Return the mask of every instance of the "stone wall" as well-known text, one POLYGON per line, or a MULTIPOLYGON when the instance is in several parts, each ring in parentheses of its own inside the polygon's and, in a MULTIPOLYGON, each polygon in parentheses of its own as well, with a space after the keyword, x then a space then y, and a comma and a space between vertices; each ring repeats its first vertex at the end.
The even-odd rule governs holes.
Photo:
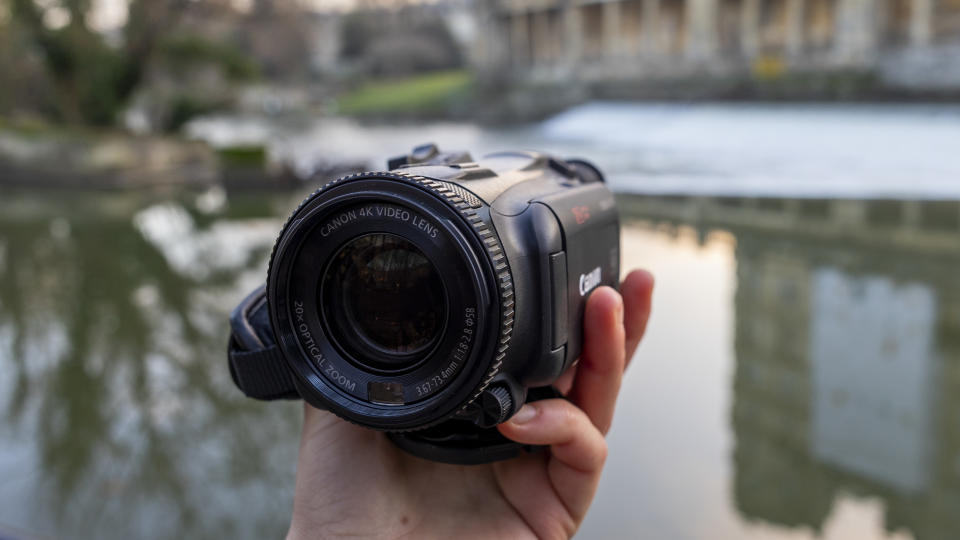
POLYGON ((884 85, 906 89, 959 90, 960 82, 960 0, 503 0, 477 3, 479 26, 474 57, 481 70, 533 81, 606 81, 675 79, 686 77, 727 77, 744 75, 760 79, 777 79, 794 72, 862 72, 872 74, 884 85))

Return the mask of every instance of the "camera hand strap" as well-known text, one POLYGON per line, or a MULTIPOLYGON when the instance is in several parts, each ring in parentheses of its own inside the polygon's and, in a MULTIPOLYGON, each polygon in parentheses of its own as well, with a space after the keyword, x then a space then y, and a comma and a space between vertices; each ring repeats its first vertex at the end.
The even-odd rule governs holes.
POLYGON ((294 387, 292 376, 286 361, 274 341, 270 325, 266 299, 265 287, 261 286, 240 303, 231 315, 230 322, 232 330, 228 349, 228 357, 231 376, 237 387, 248 397, 262 400, 293 399, 301 398, 294 387))

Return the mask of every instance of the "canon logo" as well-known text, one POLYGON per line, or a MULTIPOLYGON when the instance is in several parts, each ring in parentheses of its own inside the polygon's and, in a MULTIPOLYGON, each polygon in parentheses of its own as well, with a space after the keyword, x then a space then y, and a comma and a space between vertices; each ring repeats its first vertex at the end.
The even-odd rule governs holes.
POLYGON ((601 267, 597 267, 588 273, 580 275, 579 284, 579 288, 581 296, 584 296, 599 285, 601 281, 601 267))

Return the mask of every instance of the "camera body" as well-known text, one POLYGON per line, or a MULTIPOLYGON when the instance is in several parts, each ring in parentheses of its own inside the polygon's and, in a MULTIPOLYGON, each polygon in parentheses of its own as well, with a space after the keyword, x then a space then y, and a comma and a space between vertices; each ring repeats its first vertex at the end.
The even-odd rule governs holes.
POLYGON ((619 271, 619 220, 613 197, 598 170, 585 161, 558 159, 535 152, 499 152, 475 161, 465 152, 441 153, 435 145, 425 145, 389 162, 390 171, 350 175, 323 186, 300 205, 283 228, 272 254, 266 287, 251 294, 231 317, 230 366, 234 382, 248 395, 259 399, 300 398, 358 424, 389 432, 396 444, 421 457, 449 462, 476 463, 512 457, 519 449, 490 428, 512 416, 527 400, 556 396, 548 387, 581 355, 582 323, 587 296, 599 285, 617 286, 619 271))

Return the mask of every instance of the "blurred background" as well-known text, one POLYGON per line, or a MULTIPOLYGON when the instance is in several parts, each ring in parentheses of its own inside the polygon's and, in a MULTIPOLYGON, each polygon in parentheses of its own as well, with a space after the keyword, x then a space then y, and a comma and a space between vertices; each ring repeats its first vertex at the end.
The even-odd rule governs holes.
POLYGON ((230 382, 225 357, 228 310, 265 279, 267 258, 282 221, 303 196, 325 180, 353 170, 375 168, 424 141, 476 153, 521 147, 592 159, 606 172, 624 217, 624 267, 644 266, 657 275, 654 319, 624 385, 606 472, 581 538, 947 539, 960 532, 960 80, 960 0, 367 0, 0 0, 0 538, 257 538, 282 536, 289 520, 301 413, 299 403, 259 403, 243 398, 230 382))

